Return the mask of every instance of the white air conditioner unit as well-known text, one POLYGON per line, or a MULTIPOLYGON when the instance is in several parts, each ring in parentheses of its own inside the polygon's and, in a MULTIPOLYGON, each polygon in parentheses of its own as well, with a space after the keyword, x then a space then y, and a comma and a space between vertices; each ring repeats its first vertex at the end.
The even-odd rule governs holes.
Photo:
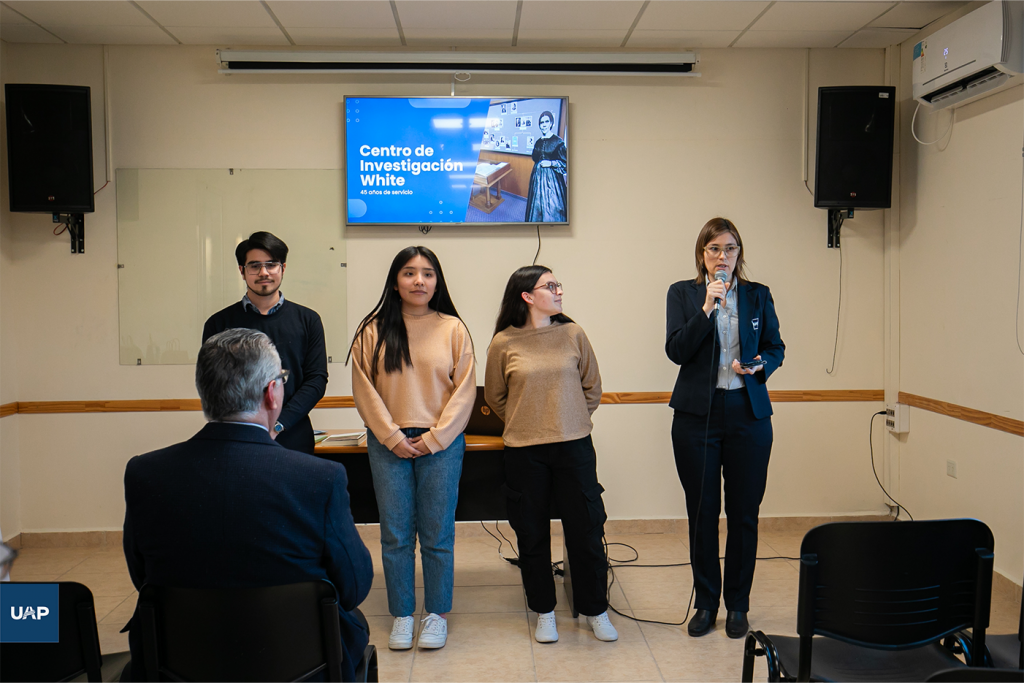
POLYGON ((1020 76, 1024 71, 1024 3, 1017 0, 994 0, 940 29, 914 46, 913 63, 913 95, 917 101, 937 109, 960 105, 1018 84, 1024 81, 1020 76))

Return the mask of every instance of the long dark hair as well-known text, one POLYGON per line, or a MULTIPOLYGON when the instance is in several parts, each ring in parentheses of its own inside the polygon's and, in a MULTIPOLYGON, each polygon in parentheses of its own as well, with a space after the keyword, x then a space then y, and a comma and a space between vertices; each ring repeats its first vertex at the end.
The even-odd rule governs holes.
POLYGON ((379 360, 383 352, 385 373, 389 374, 403 369, 404 365, 412 366, 407 330, 402 315, 402 300, 396 288, 399 271, 416 256, 422 256, 430 262, 436 274, 435 292, 428 304, 434 311, 461 319, 451 299, 439 260, 431 250, 423 246, 410 246, 399 252, 395 257, 390 267, 382 295, 374 308, 360 323, 350 345, 346 366, 351 358, 354 345, 369 324, 376 323, 377 338, 370 369, 371 381, 376 382, 379 360))
MULTIPOLYGON (((532 291, 543 274, 552 272, 550 268, 540 265, 532 265, 519 268, 511 275, 506 286, 496 321, 494 335, 510 326, 521 327, 526 324, 529 317, 528 305, 522 297, 522 293, 532 291)), ((550 317, 552 322, 570 323, 574 320, 563 314, 559 313, 550 317)))

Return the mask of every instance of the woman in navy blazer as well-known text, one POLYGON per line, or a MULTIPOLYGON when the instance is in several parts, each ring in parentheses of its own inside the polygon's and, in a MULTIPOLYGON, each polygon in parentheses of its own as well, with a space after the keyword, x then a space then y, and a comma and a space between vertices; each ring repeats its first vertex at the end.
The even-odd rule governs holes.
POLYGON ((748 629, 747 614, 755 563, 759 506, 764 494, 773 435, 771 421, 772 410, 766 384, 767 378, 783 363, 785 347, 779 333, 779 323, 769 288, 745 279, 742 240, 733 222, 723 218, 713 218, 702 228, 695 245, 696 279, 677 282, 668 290, 666 353, 680 368, 669 404, 674 409, 672 435, 675 463, 686 497, 696 613, 688 625, 689 636, 700 637, 714 628, 723 591, 727 612, 726 632, 732 638, 744 637, 748 629), (728 535, 725 556, 724 591, 719 559, 718 527, 723 476, 728 535), (758 361, 752 368, 740 365, 758 361))

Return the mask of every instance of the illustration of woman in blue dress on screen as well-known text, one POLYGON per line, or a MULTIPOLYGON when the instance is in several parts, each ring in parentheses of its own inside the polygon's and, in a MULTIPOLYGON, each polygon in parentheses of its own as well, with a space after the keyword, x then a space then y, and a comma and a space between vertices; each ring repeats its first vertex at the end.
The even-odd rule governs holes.
POLYGON ((532 154, 534 165, 530 179, 525 222, 565 222, 567 190, 566 179, 567 163, 567 150, 563 140, 554 133, 554 118, 551 112, 545 111, 539 116, 538 125, 542 136, 535 143, 532 154))

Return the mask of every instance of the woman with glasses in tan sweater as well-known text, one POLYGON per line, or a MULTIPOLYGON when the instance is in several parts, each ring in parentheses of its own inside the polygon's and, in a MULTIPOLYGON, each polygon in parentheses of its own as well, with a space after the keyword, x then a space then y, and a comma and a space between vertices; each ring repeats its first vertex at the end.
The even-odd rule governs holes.
POLYGON ((591 437, 591 416, 601 401, 601 378, 595 354, 583 329, 562 313, 562 287, 548 267, 530 266, 518 269, 508 280, 487 358, 485 396, 488 404, 505 423, 503 434, 509 521, 517 535, 520 569, 530 609, 538 613, 534 639, 546 644, 559 640, 554 610, 556 603, 550 548, 550 511, 553 498, 558 503, 572 575, 574 603, 600 641, 614 641, 619 637, 607 614, 607 562, 603 544, 605 512, 596 471, 596 455, 591 437))
POLYGON ((392 262, 383 293, 375 308, 360 323, 348 354, 353 359, 352 382, 356 407, 367 427, 367 449, 380 516, 382 555, 389 608, 394 620, 388 648, 399 650, 412 648, 415 605, 415 548, 418 534, 424 580, 424 606, 428 614, 419 637, 419 648, 443 648, 447 637, 447 613, 451 610, 454 578, 454 520, 465 445, 464 432, 476 398, 475 363, 471 336, 452 303, 437 256, 424 246, 404 248, 392 262))

